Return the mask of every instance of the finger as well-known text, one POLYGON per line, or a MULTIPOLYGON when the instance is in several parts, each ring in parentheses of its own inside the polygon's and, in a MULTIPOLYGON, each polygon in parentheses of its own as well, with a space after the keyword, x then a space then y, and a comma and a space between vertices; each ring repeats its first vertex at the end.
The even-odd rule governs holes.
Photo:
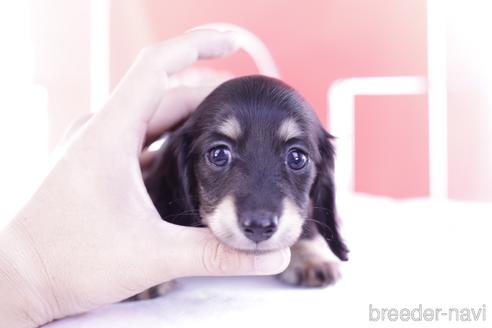
POLYGON ((68 127, 65 131, 60 141, 57 146, 57 147, 65 145, 76 133, 82 127, 92 118, 93 114, 89 113, 86 113, 77 118, 70 123, 68 127))
MULTIPOLYGON (((217 240, 208 229, 172 226, 175 231, 172 238, 174 245, 174 249, 178 251, 179 256, 174 262, 173 270, 177 277, 194 276, 226 276, 249 275, 266 275, 277 274, 285 270, 290 261, 290 251, 288 248, 277 251, 265 253, 255 253, 257 254, 243 252, 230 248, 217 240)), ((169 251, 168 249, 164 256, 169 256, 169 251)))
POLYGON ((153 151, 146 149, 140 154, 139 159, 141 170, 143 174, 151 168, 155 158, 158 153, 158 151, 153 151))
POLYGON ((205 86, 191 87, 179 87, 169 90, 148 122, 145 145, 147 145, 161 137, 163 133, 167 131, 187 118, 198 106, 203 100, 219 83, 205 86))
POLYGON ((139 122, 148 122, 154 114, 163 98, 166 94, 165 90, 168 76, 177 72, 189 66, 199 59, 225 56, 233 52, 236 48, 235 34, 231 32, 221 32, 210 30, 197 30, 145 49, 139 55, 137 59, 115 90, 108 103, 100 113, 115 119, 108 119, 119 124, 139 124, 139 122))
POLYGON ((237 39, 237 34, 234 32, 221 32, 210 29, 198 29, 183 34, 175 38, 155 45, 145 49, 142 54, 143 56, 150 55, 147 68, 152 69, 164 70, 169 75, 176 73, 189 66, 199 59, 207 59, 226 56, 238 48, 237 39))

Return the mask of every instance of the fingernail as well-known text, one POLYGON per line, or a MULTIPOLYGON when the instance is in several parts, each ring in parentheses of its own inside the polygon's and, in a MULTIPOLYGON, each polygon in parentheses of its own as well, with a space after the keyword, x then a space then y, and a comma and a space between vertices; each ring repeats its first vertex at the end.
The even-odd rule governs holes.
POLYGON ((277 274, 283 272, 287 267, 290 261, 290 249, 286 248, 278 251, 256 255, 254 263, 254 272, 261 275, 262 274, 268 275, 271 274, 277 274))

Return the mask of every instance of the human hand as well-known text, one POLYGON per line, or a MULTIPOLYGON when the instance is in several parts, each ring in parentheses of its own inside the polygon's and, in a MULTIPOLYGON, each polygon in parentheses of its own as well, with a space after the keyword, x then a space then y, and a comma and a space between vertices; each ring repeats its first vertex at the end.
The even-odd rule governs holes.
POLYGON ((191 32, 143 50, 104 107, 71 136, 49 173, 31 199, 0 235, 0 319, 7 327, 37 326, 58 318, 96 308, 104 304, 120 301, 155 285, 180 277, 210 275, 274 274, 283 271, 288 264, 290 254, 288 249, 266 254, 250 254, 240 253, 218 242, 207 229, 176 226, 161 220, 147 193, 143 182, 139 160, 143 146, 185 118, 208 93, 211 88, 198 88, 166 90, 168 77, 202 58, 222 57, 235 50, 233 34, 202 30, 191 32))

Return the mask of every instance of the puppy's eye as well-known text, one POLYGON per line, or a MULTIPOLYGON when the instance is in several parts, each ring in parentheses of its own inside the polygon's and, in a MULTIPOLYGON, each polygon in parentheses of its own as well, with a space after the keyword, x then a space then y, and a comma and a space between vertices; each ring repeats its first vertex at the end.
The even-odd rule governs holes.
POLYGON ((222 146, 217 146, 211 149, 208 153, 208 160, 213 164, 219 167, 221 167, 225 166, 229 163, 231 156, 230 150, 227 146, 221 145, 222 146))
POLYGON ((295 149, 291 149, 287 155, 286 161, 288 166, 292 169, 294 170, 298 170, 302 169, 306 165, 308 161, 308 157, 307 156, 302 150, 294 148, 295 149))

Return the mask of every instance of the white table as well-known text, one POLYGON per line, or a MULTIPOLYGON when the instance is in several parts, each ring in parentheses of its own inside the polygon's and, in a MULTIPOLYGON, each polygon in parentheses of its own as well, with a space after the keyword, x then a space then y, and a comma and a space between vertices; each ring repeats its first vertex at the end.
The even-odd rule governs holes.
POLYGON ((199 278, 180 280, 177 288, 165 297, 147 301, 115 304, 86 314, 77 316, 50 324, 48 328, 89 327, 215 327, 282 327, 296 325, 319 327, 365 327, 369 326, 408 327, 490 327, 492 319, 492 272, 490 252, 492 248, 492 204, 484 204, 449 202, 438 203, 427 200, 398 201, 366 196, 354 196, 339 200, 339 211, 344 218, 343 234, 351 250, 350 259, 343 267, 343 278, 337 285, 323 289, 300 289, 286 286, 272 277, 199 278), (369 320, 369 304, 376 308, 415 309, 422 303, 423 308, 440 308, 447 312, 451 308, 480 310, 485 303, 486 318, 473 323, 456 322, 442 316, 439 321, 425 322, 373 322, 369 320))

